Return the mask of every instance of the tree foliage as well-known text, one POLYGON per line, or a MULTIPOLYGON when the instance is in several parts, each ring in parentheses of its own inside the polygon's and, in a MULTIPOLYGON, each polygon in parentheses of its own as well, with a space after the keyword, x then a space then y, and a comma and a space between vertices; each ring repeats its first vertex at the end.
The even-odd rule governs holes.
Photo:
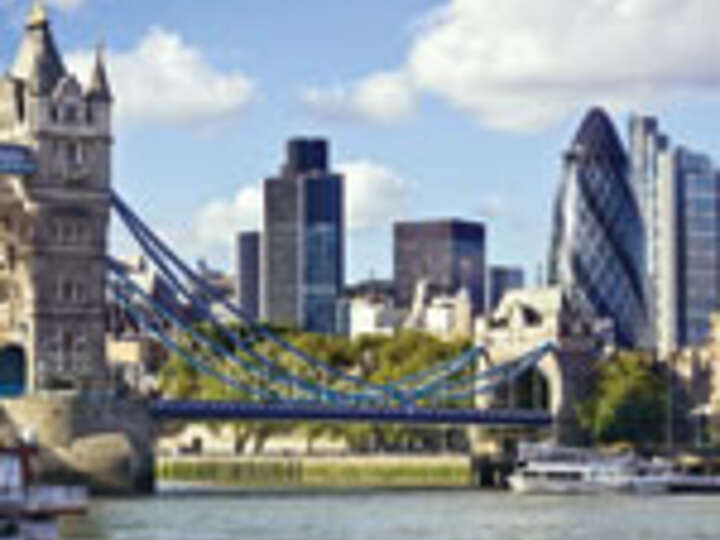
MULTIPOLYGON (((379 385, 393 382, 458 356, 472 344, 467 340, 444 341, 420 332, 402 332, 395 336, 364 336, 354 340, 343 337, 294 332, 286 329, 282 336, 299 350, 330 365, 339 371, 379 385)), ((258 368, 255 373, 231 361, 220 359, 206 346, 198 343, 189 336, 180 336, 179 340, 183 348, 212 368, 250 386, 268 391, 278 399, 317 399, 296 385, 282 382, 269 383, 273 375, 292 375, 310 383, 352 393, 367 390, 361 385, 352 383, 316 367, 271 341, 260 340, 251 344, 256 351, 279 366, 272 374, 267 366, 241 351, 234 351, 243 361, 258 368)), ((437 430, 371 424, 295 423, 296 427, 303 429, 308 435, 309 445, 315 438, 325 435, 344 437, 353 448, 366 450, 408 447, 437 438, 437 430)), ((160 371, 159 381, 162 394, 169 399, 257 401, 257 397, 227 385, 191 366, 180 355, 174 354, 160 371)), ((238 423, 236 431, 264 439, 284 428, 278 423, 258 423, 249 428, 247 423, 238 423)), ((198 325, 197 330, 232 351, 231 343, 210 326, 198 325)), ((455 377, 466 377, 473 371, 471 367, 455 377)), ((468 406, 469 403, 449 404, 445 406, 468 406)), ((237 331, 241 338, 245 337, 241 329, 237 331)))
POLYGON ((666 415, 667 393, 667 383, 661 371, 648 354, 624 351, 619 353, 611 360, 603 364, 599 369, 596 387, 592 397, 577 408, 579 424, 589 432, 595 441, 604 443, 624 441, 639 445, 658 443, 663 439, 666 415))

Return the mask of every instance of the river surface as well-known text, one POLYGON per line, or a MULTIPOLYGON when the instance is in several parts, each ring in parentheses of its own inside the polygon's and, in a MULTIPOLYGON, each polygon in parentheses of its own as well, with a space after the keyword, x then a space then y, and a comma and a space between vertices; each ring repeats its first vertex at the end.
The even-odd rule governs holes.
POLYGON ((645 497, 626 495, 575 497, 520 496, 502 492, 458 491, 435 491, 431 492, 377 492, 346 494, 311 494, 174 496, 128 499, 99 499, 94 502, 88 515, 80 518, 65 519, 62 524, 63 537, 75 540, 88 539, 177 540, 184 539, 233 540, 472 540, 496 539, 509 540, 708 540, 720 538, 720 496, 679 496, 645 497))

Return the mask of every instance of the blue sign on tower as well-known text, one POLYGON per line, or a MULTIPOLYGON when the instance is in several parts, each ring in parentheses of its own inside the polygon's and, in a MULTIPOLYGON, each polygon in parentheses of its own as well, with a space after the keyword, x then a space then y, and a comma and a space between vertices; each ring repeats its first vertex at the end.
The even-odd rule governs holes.
POLYGON ((0 144, 0 174, 16 174, 25 175, 35 173, 37 168, 32 156, 30 149, 26 147, 16 145, 0 144))

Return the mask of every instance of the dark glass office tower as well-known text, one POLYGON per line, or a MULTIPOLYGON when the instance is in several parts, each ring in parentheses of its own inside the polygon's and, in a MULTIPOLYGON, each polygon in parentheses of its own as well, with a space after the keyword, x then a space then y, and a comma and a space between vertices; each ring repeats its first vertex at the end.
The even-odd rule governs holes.
POLYGON ((594 108, 586 115, 564 160, 564 175, 556 200, 549 265, 549 282, 562 287, 568 299, 580 305, 591 307, 597 316, 610 318, 614 321, 617 340, 622 346, 644 345, 647 324, 643 274, 645 253, 643 226, 635 196, 629 184, 629 163, 622 145, 610 119, 602 109, 594 108))
POLYGON ((336 331, 336 303, 344 287, 344 181, 342 176, 329 172, 327 141, 320 139, 292 139, 287 145, 287 160, 279 177, 267 179, 264 184, 264 228, 262 261, 262 313, 264 318, 275 324, 291 326, 310 332, 331 333, 336 331))
POLYGON ((239 232, 236 239, 236 292, 238 305, 256 320, 259 315, 260 281, 260 232, 239 232))
POLYGON ((524 269, 516 267, 493 265, 488 272, 488 289, 487 293, 488 299, 487 311, 490 312, 498 307, 505 293, 512 290, 523 288, 524 284, 524 269))
POLYGON ((677 296, 677 342, 679 346, 703 344, 710 335, 710 316, 718 308, 718 293, 717 286, 719 261, 718 254, 718 178, 709 156, 680 147, 674 151, 674 171, 675 221, 676 227, 674 252, 677 275, 674 286, 677 296))
POLYGON ((411 222, 397 222, 394 227, 394 277, 396 289, 396 302, 399 307, 409 307, 412 302, 417 283, 423 279, 427 282, 430 294, 456 294, 460 288, 467 288, 470 294, 474 310, 481 313, 484 309, 485 287, 485 224, 451 219, 446 220, 411 222))

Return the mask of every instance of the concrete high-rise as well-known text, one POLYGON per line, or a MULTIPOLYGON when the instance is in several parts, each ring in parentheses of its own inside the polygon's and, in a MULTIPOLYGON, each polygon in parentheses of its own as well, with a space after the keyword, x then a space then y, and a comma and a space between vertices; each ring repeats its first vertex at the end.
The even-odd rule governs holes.
POLYGON ((280 176, 266 179, 264 183, 264 231, 262 236, 261 295, 261 311, 263 318, 275 324, 292 326, 310 332, 331 333, 336 331, 336 303, 344 288, 344 254, 345 250, 344 181, 342 175, 330 173, 327 142, 321 139, 298 139, 289 140, 287 147, 287 163, 282 167, 280 176))
POLYGON ((611 120, 602 109, 594 108, 586 115, 564 159, 563 179, 556 199, 549 267, 549 284, 560 286, 566 300, 575 306, 592 311, 594 316, 612 319, 617 340, 623 346, 643 346, 647 327, 647 316, 645 296, 644 259, 645 250, 642 218, 628 176, 630 171, 628 158, 611 120))
POLYGON ((417 284, 424 279, 430 294, 454 295, 462 288, 466 288, 470 295, 474 312, 483 312, 485 307, 485 279, 486 237, 484 224, 453 219, 410 222, 399 222, 394 225, 394 275, 397 307, 408 308, 412 302, 417 284))
POLYGON ((260 233, 256 231, 238 233, 236 239, 235 253, 236 287, 237 303, 246 313, 254 319, 259 318, 260 292, 260 233))
POLYGON ((524 287, 524 270, 519 267, 493 265, 488 269, 487 290, 487 295, 488 299, 486 312, 490 312, 498 306, 504 294, 508 291, 524 287))
POLYGON ((650 345, 657 342, 662 331, 658 326, 661 317, 659 302, 660 290, 662 277, 661 260, 662 255, 661 248, 660 230, 667 225, 661 222, 660 192, 662 188, 663 163, 670 151, 669 138, 660 131, 657 118, 648 116, 632 115, 629 124, 629 150, 631 169, 631 181, 643 222, 645 249, 643 274, 648 316, 648 325, 646 329, 646 342, 650 345))

